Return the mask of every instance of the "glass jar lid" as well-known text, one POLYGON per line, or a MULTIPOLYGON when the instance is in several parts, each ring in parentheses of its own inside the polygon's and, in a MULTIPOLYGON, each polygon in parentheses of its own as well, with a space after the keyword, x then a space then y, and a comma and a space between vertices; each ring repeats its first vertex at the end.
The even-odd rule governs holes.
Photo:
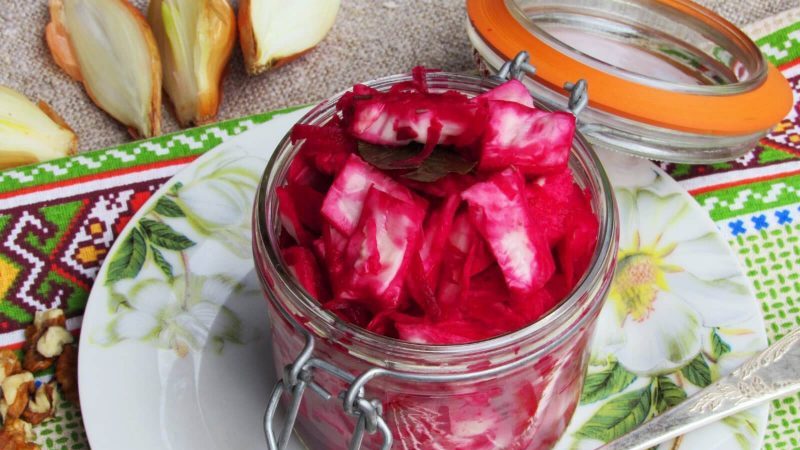
POLYGON ((567 80, 584 79, 588 84, 590 104, 579 118, 581 130, 597 144, 645 157, 676 162, 703 163, 732 159, 749 151, 792 107, 792 95, 789 85, 777 69, 768 64, 756 45, 739 29, 713 12, 688 0, 467 0, 469 19, 468 33, 476 52, 490 71, 497 71, 503 62, 523 50, 529 52, 536 72, 525 80, 536 98, 552 107, 563 107, 567 97, 561 85, 567 80))

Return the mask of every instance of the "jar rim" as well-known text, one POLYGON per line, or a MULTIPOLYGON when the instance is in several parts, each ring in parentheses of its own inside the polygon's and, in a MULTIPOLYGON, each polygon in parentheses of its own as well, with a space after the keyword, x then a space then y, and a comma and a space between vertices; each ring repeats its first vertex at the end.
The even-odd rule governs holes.
MULTIPOLYGON (((271 218, 277 218, 277 203, 273 195, 271 204, 267 195, 284 181, 286 168, 297 150, 290 141, 289 132, 279 144, 267 164, 256 194, 254 213, 254 254, 263 257, 268 274, 262 273, 261 264, 256 264, 258 274, 265 289, 278 310, 286 319, 296 322, 281 302, 275 299, 273 281, 280 280, 288 284, 291 303, 315 329, 312 333, 318 336, 332 336, 343 332, 359 344, 378 349, 390 349, 394 356, 424 355, 431 357, 454 357, 480 354, 484 355, 528 341, 542 344, 535 350, 539 354, 560 343, 582 327, 601 305, 610 284, 610 275, 616 260, 618 229, 616 205, 611 186, 602 165, 589 142, 576 130, 570 159, 593 169, 585 172, 597 196, 596 214, 599 220, 598 240, 588 269, 569 295, 540 319, 520 329, 484 340, 462 344, 437 345, 414 343, 377 334, 345 321, 326 309, 304 290, 283 264, 277 237, 278 221, 271 222, 271 218), (556 331, 561 334, 546 342, 541 342, 556 331), (284 165, 282 174, 277 170, 284 165)), ((433 90, 444 81, 452 90, 461 87, 478 87, 486 90, 497 85, 497 81, 474 76, 444 72, 430 72, 425 74, 429 87, 433 90)), ((331 117, 337 101, 348 89, 320 103, 300 119, 299 123, 319 125, 331 117)), ((412 81, 411 74, 397 74, 376 79, 363 84, 379 90, 400 82, 412 81)), ((388 367, 390 363, 381 359, 372 359, 376 366, 388 367)), ((428 370, 437 371, 436 366, 429 366, 428 370)))
MULTIPOLYGON (((757 46, 739 29, 721 16, 702 6, 686 0, 650 1, 646 5, 640 0, 629 1, 629 4, 649 6, 646 10, 667 18, 675 19, 680 14, 681 23, 703 31, 704 35, 713 36, 720 47, 724 41, 736 48, 727 50, 736 50, 742 54, 741 63, 748 76, 730 83, 718 84, 691 84, 659 79, 636 73, 626 68, 610 64, 597 56, 581 50, 563 41, 542 27, 523 10, 522 0, 504 0, 504 4, 514 18, 530 32, 562 52, 591 61, 595 67, 600 67, 620 77, 641 83, 678 92, 696 93, 706 95, 727 95, 753 90, 765 81, 767 74, 767 62, 757 46)), ((570 11, 580 16, 582 11, 570 11)), ((562 5, 559 9, 568 10, 562 5)))
MULTIPOLYGON (((590 108, 645 125, 686 133, 740 139, 750 142, 753 134, 762 136, 784 117, 791 106, 792 96, 790 87, 779 71, 765 61, 755 45, 743 32, 718 15, 687 0, 655 0, 651 3, 686 13, 737 44, 750 59, 762 61, 754 66, 757 71, 749 88, 726 93, 724 87, 702 86, 692 92, 671 87, 657 86, 597 67, 573 52, 566 52, 531 31, 528 19, 518 17, 518 8, 509 0, 467 0, 468 19, 467 28, 470 39, 482 58, 487 58, 486 52, 496 53, 502 59, 509 58, 523 49, 531 54, 537 71, 531 80, 552 92, 558 92, 566 77, 584 78, 591 88, 590 108), (748 106, 759 105, 755 110, 748 106)), ((635 141, 636 136, 630 136, 628 140, 635 141)))

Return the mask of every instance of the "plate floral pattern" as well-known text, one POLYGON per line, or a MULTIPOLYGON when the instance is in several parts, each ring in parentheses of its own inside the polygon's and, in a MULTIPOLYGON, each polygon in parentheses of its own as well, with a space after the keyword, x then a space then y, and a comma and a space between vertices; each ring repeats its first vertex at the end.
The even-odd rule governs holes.
MULTIPOLYGON (((117 448, 266 448, 261 430, 261 417, 272 378, 265 308, 259 294, 250 253, 250 218, 253 195, 271 149, 305 109, 272 120, 207 153, 161 188, 132 220, 110 254, 91 295, 83 326, 90 339, 82 339, 80 368, 86 428, 93 445, 117 448), (135 414, 152 425, 129 429, 128 414, 135 414), (129 412, 118 414, 118 404, 126 404, 129 412)), ((558 449, 593 449, 673 406, 736 366, 767 343, 759 308, 734 258, 705 213, 671 179, 647 161, 603 153, 604 162, 615 186, 622 224, 619 262, 612 289, 599 321, 581 402, 558 449)), ((758 448, 768 413, 762 407, 733 417, 664 445, 661 449, 718 450, 758 448)))
MULTIPOLYGON (((558 449, 595 448, 620 436, 668 409, 735 368, 768 344, 761 315, 747 282, 733 255, 713 224, 690 196, 662 171, 646 161, 616 154, 601 153, 614 187, 621 221, 618 262, 608 299, 601 313, 591 351, 590 365, 578 409, 558 449)), ((756 408, 662 445, 664 449, 690 448, 759 449, 766 420, 766 408, 756 408)))
POLYGON ((243 340, 241 321, 229 308, 219 303, 229 291, 241 289, 242 285, 228 274, 199 275, 190 268, 198 243, 215 244, 231 258, 246 261, 250 258, 250 214, 253 197, 265 161, 239 151, 216 153, 200 162, 186 174, 187 183, 177 181, 147 207, 144 214, 131 225, 110 260, 104 281, 104 287, 109 290, 108 308, 113 318, 103 330, 93 336, 96 343, 109 346, 128 339, 151 342, 158 347, 173 349, 180 357, 205 345, 206 339, 211 339, 220 351, 227 342, 242 344, 243 340), (211 335, 211 326, 221 316, 225 322, 211 335))

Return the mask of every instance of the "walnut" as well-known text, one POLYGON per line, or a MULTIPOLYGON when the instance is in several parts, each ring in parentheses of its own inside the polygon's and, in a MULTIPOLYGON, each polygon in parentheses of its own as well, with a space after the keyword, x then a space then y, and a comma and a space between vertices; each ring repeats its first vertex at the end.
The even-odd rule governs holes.
POLYGON ((42 332, 33 325, 29 325, 25 330, 26 342, 24 348, 24 353, 23 368, 28 371, 33 372, 39 372, 48 368, 52 365, 53 361, 51 358, 47 358, 43 356, 36 351, 36 344, 42 332))
POLYGON ((32 432, 30 424, 18 419, 10 418, 4 422, 1 430, 0 428, 0 450, 40 450, 39 446, 31 442, 35 437, 32 432))
POLYGON ((2 349, 0 352, 0 384, 7 377, 22 371, 21 364, 15 351, 8 349, 2 349))
POLYGON ((35 313, 33 325, 37 328, 41 329, 45 329, 52 326, 57 326, 66 327, 66 318, 62 309, 57 308, 45 311, 38 311, 35 313))
POLYGON ((71 344, 65 345, 61 354, 57 360, 55 372, 55 377, 60 387, 65 398, 75 405, 79 406, 78 384, 77 375, 77 351, 75 346, 71 344))
POLYGON ((23 368, 28 371, 35 373, 49 368, 53 364, 55 355, 49 356, 43 354, 38 351, 40 339, 47 334, 50 334, 49 340, 42 345, 46 353, 51 354, 59 349, 58 345, 52 346, 58 341, 64 339, 62 332, 58 331, 52 333, 48 333, 49 329, 53 327, 58 327, 63 328, 66 332, 66 319, 61 309, 53 309, 46 311, 40 311, 35 314, 34 323, 28 326, 25 331, 26 341, 24 349, 25 356, 24 357, 23 368))
POLYGON ((43 356, 49 358, 55 357, 61 354, 65 344, 69 344, 73 342, 73 337, 64 327, 58 326, 50 326, 38 340, 36 346, 37 352, 43 356))
POLYGON ((18 418, 27 407, 30 394, 34 388, 34 380, 33 375, 29 372, 23 372, 5 378, 1 384, 3 393, 3 397, 0 401, 0 413, 2 413, 4 421, 8 418, 18 418))
POLYGON ((52 417, 55 413, 59 398, 58 391, 54 382, 46 384, 42 384, 36 391, 33 399, 30 400, 25 410, 22 414, 22 418, 33 425, 37 425, 47 419, 52 417))

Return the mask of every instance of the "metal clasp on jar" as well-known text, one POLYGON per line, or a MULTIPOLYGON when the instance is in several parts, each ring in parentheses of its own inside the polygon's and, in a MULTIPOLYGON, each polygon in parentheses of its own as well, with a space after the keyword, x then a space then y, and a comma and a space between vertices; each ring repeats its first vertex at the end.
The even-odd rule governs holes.
POLYGON ((322 370, 346 382, 349 388, 338 395, 344 402, 344 408, 347 413, 357 418, 357 423, 348 449, 355 450, 361 448, 365 433, 372 434, 379 431, 383 437, 382 450, 389 450, 393 442, 392 434, 383 418, 383 408, 381 403, 376 399, 369 400, 365 398, 363 386, 354 392, 356 377, 328 362, 312 357, 315 342, 313 337, 307 330, 302 330, 306 340, 305 346, 294 362, 284 368, 283 378, 277 382, 272 391, 264 419, 264 428, 270 450, 284 450, 288 444, 299 410, 301 400, 307 387, 326 401, 332 399, 334 395, 313 380, 314 369, 322 370), (283 426, 278 437, 275 433, 274 424, 279 403, 285 393, 289 393, 291 397, 289 409, 283 426))
MULTIPOLYGON (((507 61, 503 64, 498 72, 490 77, 499 81, 505 81, 513 79, 521 80, 524 76, 528 76, 532 77, 536 72, 536 67, 530 64, 530 54, 526 51, 521 51, 511 60, 507 61)), ((565 82, 563 86, 566 91, 570 93, 566 109, 570 111, 576 118, 580 113, 588 104, 588 84, 584 79, 580 79, 574 83, 570 82, 565 82)))
MULTIPOLYGON (((417 375, 376 368, 369 369, 357 377, 326 361, 312 357, 315 344, 314 337, 286 314, 296 329, 302 332, 306 341, 303 349, 293 363, 284 368, 283 377, 274 385, 264 418, 264 428, 269 450, 284 450, 287 446, 296 421, 303 395, 308 388, 325 400, 330 400, 335 396, 314 381, 314 371, 322 370, 344 381, 347 388, 336 395, 343 403, 343 410, 357 419, 356 426, 348 448, 352 450, 360 450, 365 434, 381 433, 382 438, 381 450, 389 450, 393 443, 393 435, 383 417, 383 405, 376 399, 366 399, 365 394, 365 385, 375 377, 383 376, 418 382, 450 382, 465 381, 486 376, 492 376, 528 363, 533 357, 525 357, 510 364, 467 374, 453 375, 417 375), (275 424, 279 403, 285 394, 290 394, 290 404, 280 433, 276 435, 275 424)), ((519 79, 526 74, 533 75, 536 69, 529 62, 529 54, 522 50, 513 60, 505 62, 499 72, 490 78, 500 81, 519 79)), ((588 105, 588 92, 586 80, 581 79, 574 83, 566 82, 563 88, 570 93, 566 109, 576 116, 588 105)))

